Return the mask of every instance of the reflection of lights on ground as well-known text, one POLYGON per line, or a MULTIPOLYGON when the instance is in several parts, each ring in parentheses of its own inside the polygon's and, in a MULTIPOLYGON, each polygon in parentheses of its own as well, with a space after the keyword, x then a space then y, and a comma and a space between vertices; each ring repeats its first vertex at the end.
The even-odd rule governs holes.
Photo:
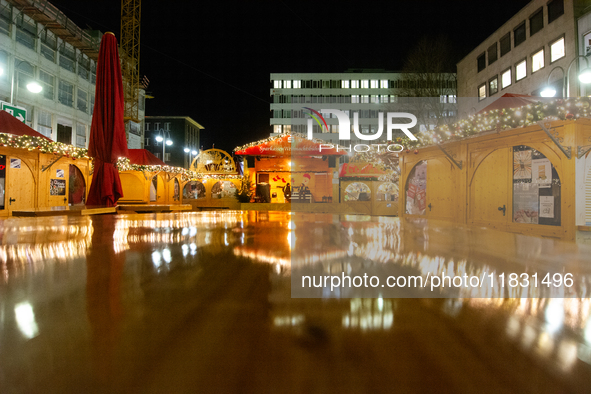
POLYGON ((24 302, 16 305, 14 309, 17 323, 19 329, 24 336, 29 339, 36 337, 39 333, 39 332, 32 306, 28 302, 24 302))
POLYGON ((387 330, 392 328, 394 320, 394 311, 393 300, 380 298, 374 299, 362 299, 356 298, 350 300, 350 311, 344 314, 342 318, 342 327, 349 329, 374 330, 387 330))

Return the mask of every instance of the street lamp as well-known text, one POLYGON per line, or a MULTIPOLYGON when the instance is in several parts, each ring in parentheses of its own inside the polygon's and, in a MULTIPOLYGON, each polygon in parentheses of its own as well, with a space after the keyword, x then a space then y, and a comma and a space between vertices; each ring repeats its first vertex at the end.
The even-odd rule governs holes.
MULTIPOLYGON (((11 105, 16 105, 17 101, 19 86, 19 79, 17 75, 16 75, 21 64, 26 63, 33 68, 33 66, 28 62, 23 60, 15 64, 11 80, 11 94, 10 99, 11 105), (15 83, 15 76, 16 78, 16 90, 14 85, 15 83)), ((38 82, 34 80, 29 81, 26 86, 29 91, 35 94, 40 93, 43 88, 38 82)))
POLYGON ((170 146, 174 143, 171 139, 170 132, 162 129, 158 130, 158 132, 162 134, 157 136, 156 137, 156 141, 161 142, 162 142, 162 161, 165 162, 165 149, 166 145, 170 146), (168 136, 168 139, 165 140, 165 132, 168 136))
POLYGON ((591 83, 591 70, 589 67, 589 63, 587 58, 583 55, 579 55, 573 59, 569 65, 565 73, 564 70, 561 66, 557 66, 552 69, 548 75, 548 78, 546 86, 541 92, 540 95, 543 97, 554 97, 556 93, 556 89, 550 85, 550 77, 553 71, 557 69, 562 70, 563 76, 563 98, 568 98, 570 94, 569 89, 569 76, 570 70, 572 66, 578 58, 583 58, 586 63, 586 68, 581 71, 578 76, 579 81, 584 84, 591 83))
POLYGON ((189 169, 194 159, 193 155, 194 156, 195 156, 199 153, 198 152, 196 149, 192 149, 189 147, 185 147, 184 150, 185 153, 189 153, 189 169))

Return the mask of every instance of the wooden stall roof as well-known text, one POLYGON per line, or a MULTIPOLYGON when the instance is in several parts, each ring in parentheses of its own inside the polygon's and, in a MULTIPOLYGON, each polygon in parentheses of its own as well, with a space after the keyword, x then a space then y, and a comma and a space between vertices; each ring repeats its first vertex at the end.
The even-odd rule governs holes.
POLYGON ((145 149, 128 149, 128 156, 131 164, 142 165, 160 165, 165 166, 166 164, 149 151, 145 149))
POLYGON ((237 155, 254 156, 323 156, 344 155, 348 152, 344 150, 339 150, 333 145, 320 140, 310 140, 299 135, 286 134, 275 137, 271 137, 258 143, 248 144, 242 147, 236 148, 234 153, 237 155))
POLYGON ((541 101, 548 101, 553 100, 552 98, 536 97, 529 95, 520 94, 506 93, 478 112, 479 113, 485 113, 494 110, 499 110, 511 108, 518 108, 522 107, 526 105, 535 104, 541 101))
POLYGON ((36 137, 50 141, 50 139, 28 126, 7 112, 0 109, 0 133, 12 134, 19 136, 31 136, 36 137))

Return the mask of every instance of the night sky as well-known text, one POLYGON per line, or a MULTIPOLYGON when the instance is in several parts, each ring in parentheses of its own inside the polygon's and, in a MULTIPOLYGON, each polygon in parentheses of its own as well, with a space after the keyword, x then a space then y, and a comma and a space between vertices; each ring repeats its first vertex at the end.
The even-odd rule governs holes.
MULTIPOLYGON (((269 74, 284 72, 342 72, 351 68, 366 68, 400 71, 412 46, 423 37, 447 36, 454 47, 453 59, 456 63, 530 1, 520 0, 499 0, 487 4, 476 0, 422 1, 297 1, 180 1, 142 0, 140 72, 151 80, 147 91, 155 97, 146 103, 146 115, 189 116, 206 128, 202 133, 202 145, 206 149, 212 146, 230 151, 236 146, 267 137, 271 131, 270 124, 269 74)), ((119 40, 121 0, 53 0, 54 4, 79 26, 114 32, 119 40)))

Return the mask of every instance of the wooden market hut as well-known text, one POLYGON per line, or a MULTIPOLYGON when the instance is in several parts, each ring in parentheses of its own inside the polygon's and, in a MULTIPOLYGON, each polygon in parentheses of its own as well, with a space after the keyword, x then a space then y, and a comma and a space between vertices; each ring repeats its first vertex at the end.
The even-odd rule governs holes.
POLYGON ((257 189, 256 202, 276 204, 303 203, 326 203, 337 202, 338 186, 337 157, 345 155, 346 151, 333 148, 319 140, 309 140, 298 135, 285 134, 277 137, 273 137, 235 149, 235 154, 246 158, 250 179, 257 189), (285 193, 288 183, 291 195, 285 193))
MULTIPOLYGON (((401 167, 399 210, 401 216, 440 219, 462 224, 491 227, 505 231, 571 240, 583 237, 591 239, 585 231, 586 224, 591 224, 591 160, 589 153, 591 146, 591 121, 588 117, 590 106, 587 100, 558 100, 554 102, 513 109, 499 109, 469 120, 467 124, 473 130, 484 124, 494 124, 493 129, 439 145, 432 145, 402 155, 400 162, 401 167)), ((467 125, 463 122, 458 129, 467 125)))
POLYGON ((124 170, 119 173, 123 190, 123 197, 117 202, 121 204, 181 204, 181 186, 182 182, 180 174, 168 171, 168 166, 150 152, 144 149, 129 149, 129 156, 130 164, 135 165, 134 169, 124 170))
POLYGON ((202 152, 192 161, 190 169, 195 176, 195 178, 183 183, 182 188, 182 198, 184 204, 191 204, 194 210, 213 209, 240 209, 240 204, 235 196, 236 190, 240 188, 242 184, 242 175, 234 160, 227 152, 217 149, 209 149, 202 152))
POLYGON ((36 131, 6 112, 0 110, 0 217, 5 217, 11 215, 13 211, 73 205, 84 205, 89 186, 90 159, 84 157, 77 157, 79 150, 73 146, 54 142, 36 131))

